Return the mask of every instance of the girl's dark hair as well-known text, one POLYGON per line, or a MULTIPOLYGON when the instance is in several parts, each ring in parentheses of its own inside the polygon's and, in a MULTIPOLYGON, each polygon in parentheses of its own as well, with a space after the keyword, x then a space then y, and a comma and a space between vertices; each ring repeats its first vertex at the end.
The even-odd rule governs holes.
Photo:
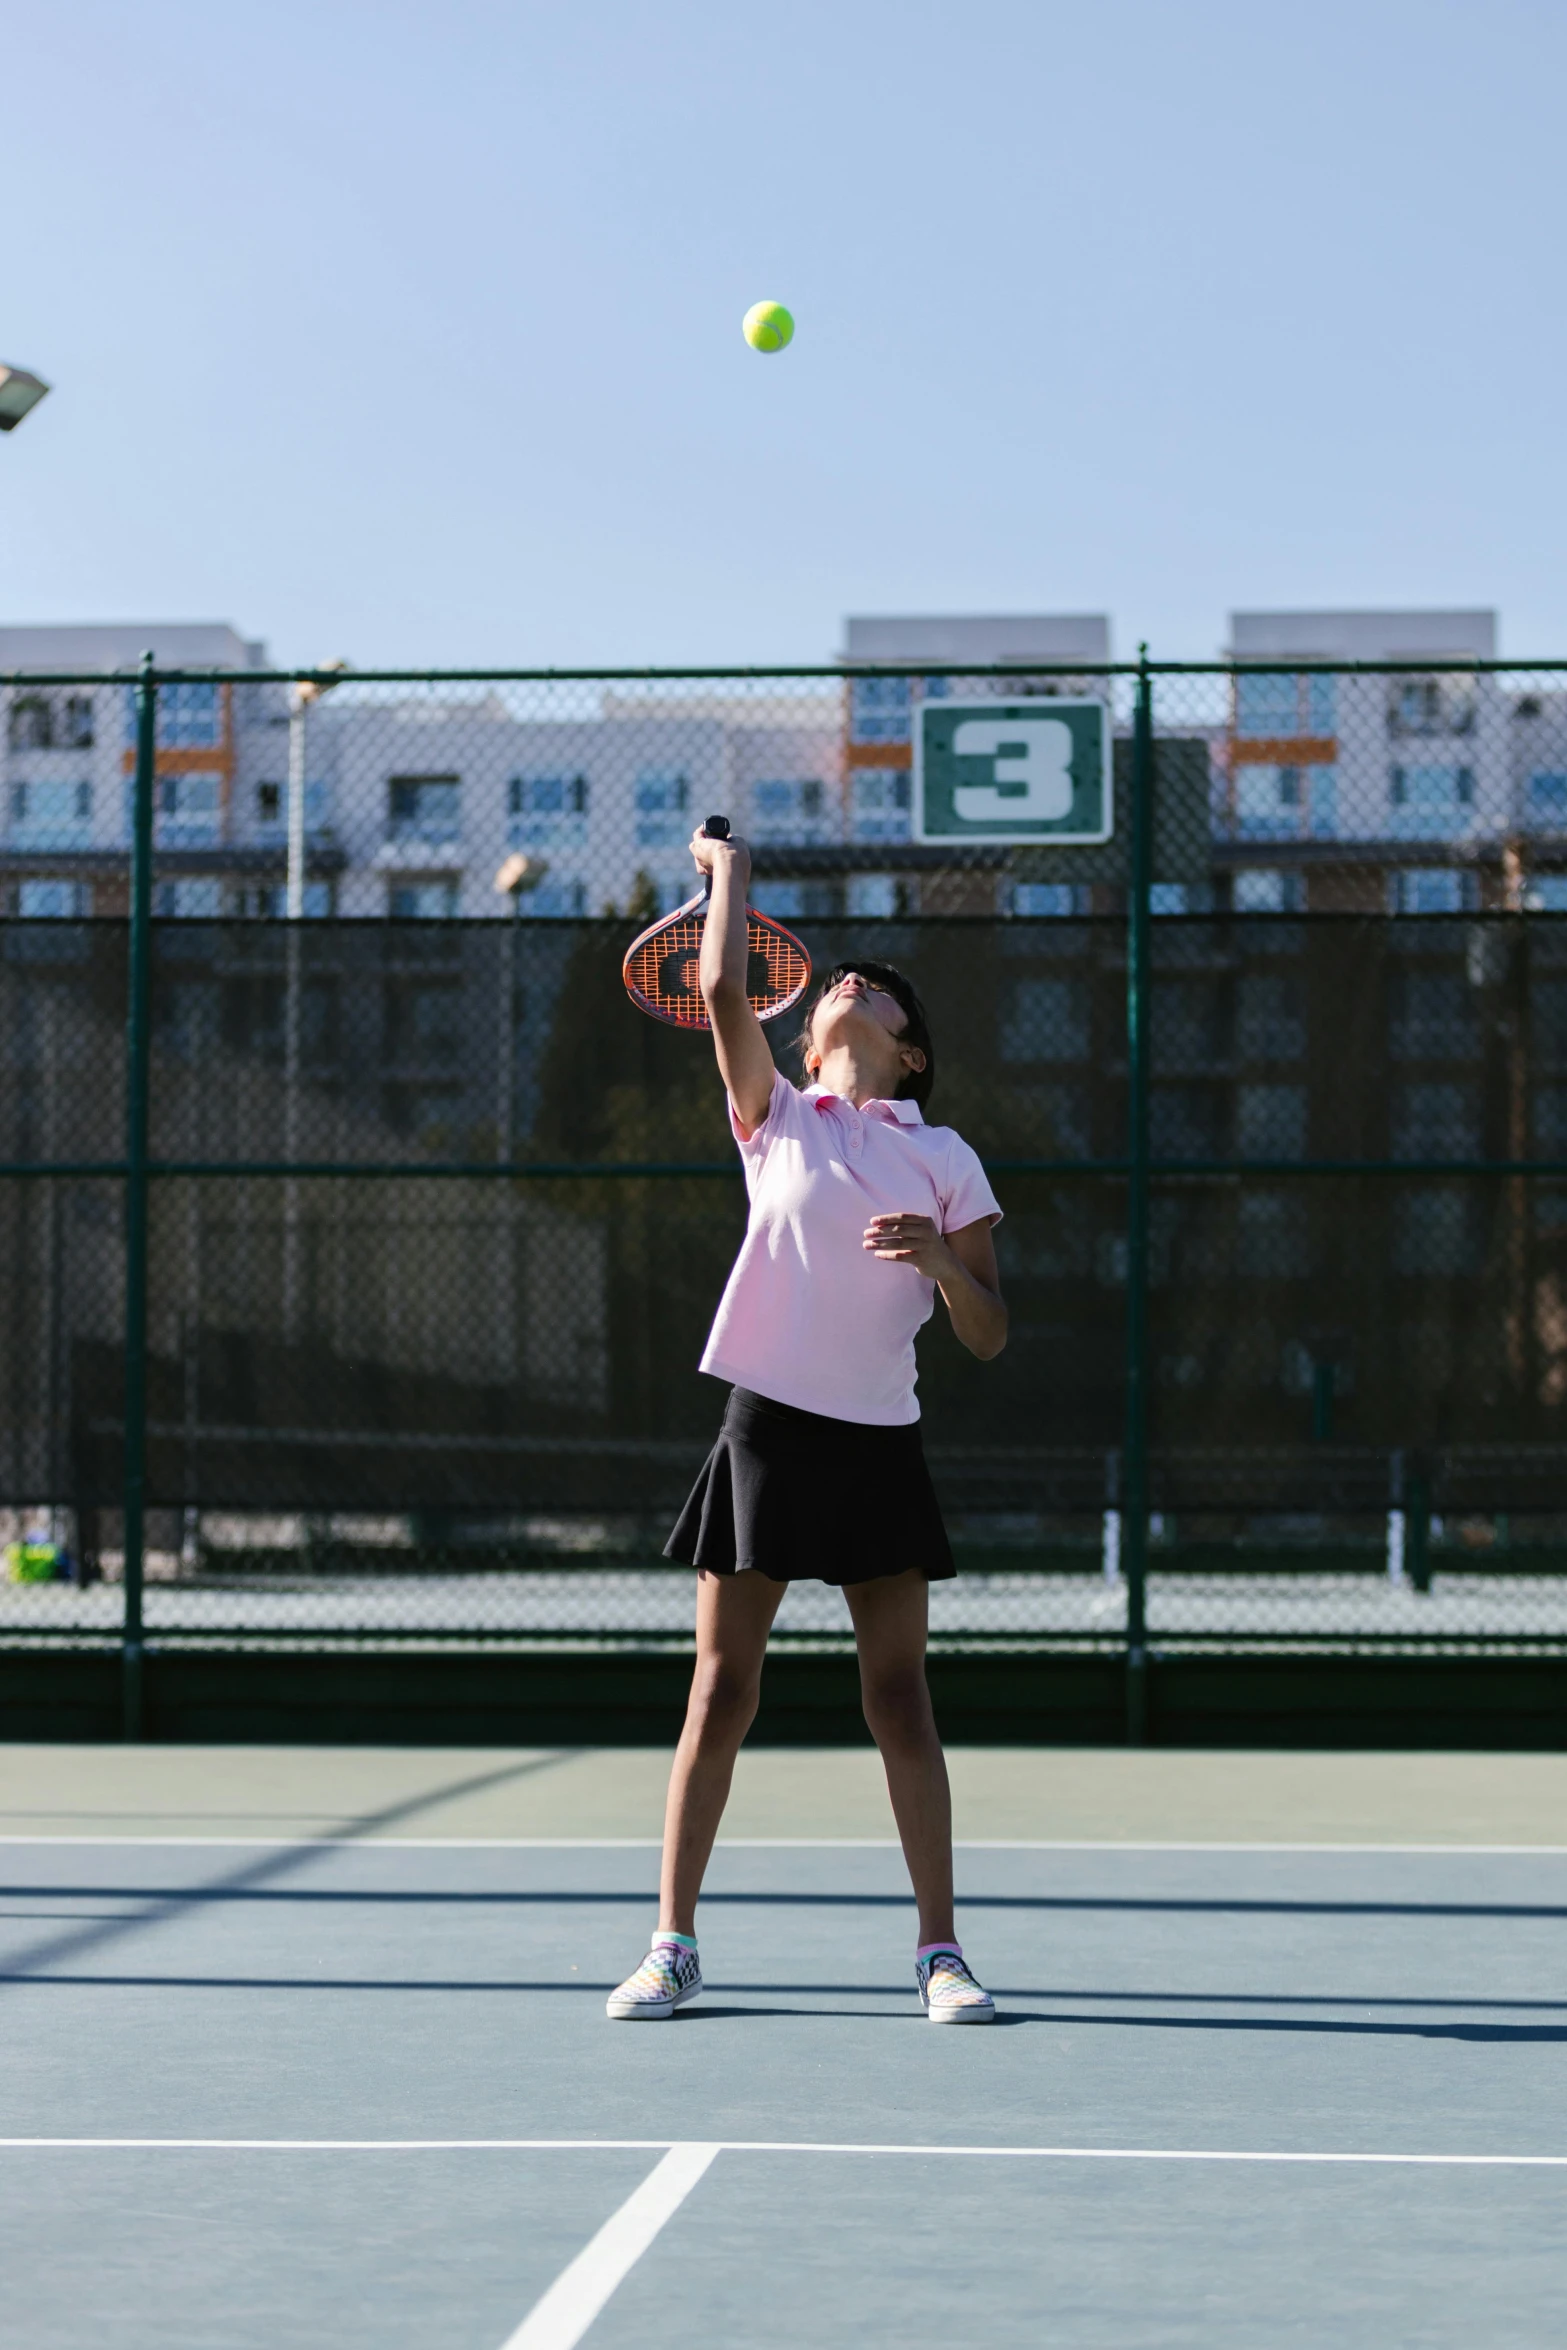
POLYGON ((811 1044, 814 1015, 825 995, 852 972, 891 995, 906 1016, 898 1040, 919 1047, 926 1061, 923 1070, 905 1072, 897 1088, 896 1098, 913 1100, 924 1111, 934 1083, 934 1051, 924 1006, 913 984, 893 965, 876 959, 852 958, 837 963, 818 983, 806 1004, 803 1025, 796 1041, 803 1069, 811 1044))

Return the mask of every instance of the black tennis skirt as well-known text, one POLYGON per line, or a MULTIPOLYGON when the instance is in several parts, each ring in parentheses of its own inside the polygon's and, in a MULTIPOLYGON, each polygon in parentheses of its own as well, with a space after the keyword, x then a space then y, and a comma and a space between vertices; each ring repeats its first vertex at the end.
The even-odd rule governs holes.
POLYGON ((788 1406, 737 1387, 731 1391, 719 1435, 665 1547, 665 1557, 722 1575, 755 1568, 775 1580, 816 1579, 838 1586, 854 1585, 917 1568, 931 1580, 952 1578, 957 1572, 924 1456, 919 1423, 885 1426, 849 1422, 788 1406))

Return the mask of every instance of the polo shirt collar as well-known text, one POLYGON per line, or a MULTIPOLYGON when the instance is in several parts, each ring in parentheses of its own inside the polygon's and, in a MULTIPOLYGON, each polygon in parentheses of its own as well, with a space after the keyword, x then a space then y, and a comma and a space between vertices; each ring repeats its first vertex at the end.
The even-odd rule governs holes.
MULTIPOLYGON (((907 1126, 921 1126, 924 1122, 919 1105, 911 1099, 874 1099, 860 1105, 860 1115, 907 1126)), ((815 1083, 804 1088, 804 1096, 819 1110, 836 1104, 847 1108, 854 1107, 815 1083)))

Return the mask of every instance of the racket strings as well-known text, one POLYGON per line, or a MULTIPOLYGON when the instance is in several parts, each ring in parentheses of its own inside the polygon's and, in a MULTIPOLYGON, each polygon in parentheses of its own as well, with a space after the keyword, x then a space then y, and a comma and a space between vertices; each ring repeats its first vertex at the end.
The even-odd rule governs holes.
MULTIPOLYGON (((704 913, 681 911, 634 943, 624 960, 623 975, 628 992, 640 1008, 671 1025, 706 1029, 710 1024, 700 988, 699 959, 704 913)), ((787 931, 748 910, 747 937, 747 998, 760 1017, 776 1014, 797 999, 809 982, 811 965, 804 951, 787 931)))

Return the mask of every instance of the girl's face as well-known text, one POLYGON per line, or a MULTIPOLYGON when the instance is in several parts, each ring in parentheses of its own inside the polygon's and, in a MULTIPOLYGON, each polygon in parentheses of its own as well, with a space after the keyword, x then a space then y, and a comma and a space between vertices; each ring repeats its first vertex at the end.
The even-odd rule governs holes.
POLYGON ((888 1072, 884 1098, 891 1098, 906 1071, 924 1068, 924 1056, 918 1047, 901 1045, 899 1040, 907 1024, 904 1009, 890 992, 851 970, 824 995, 812 1015, 810 1049, 806 1057, 807 1074, 818 1079, 823 1060, 834 1048, 845 1045, 888 1072))

